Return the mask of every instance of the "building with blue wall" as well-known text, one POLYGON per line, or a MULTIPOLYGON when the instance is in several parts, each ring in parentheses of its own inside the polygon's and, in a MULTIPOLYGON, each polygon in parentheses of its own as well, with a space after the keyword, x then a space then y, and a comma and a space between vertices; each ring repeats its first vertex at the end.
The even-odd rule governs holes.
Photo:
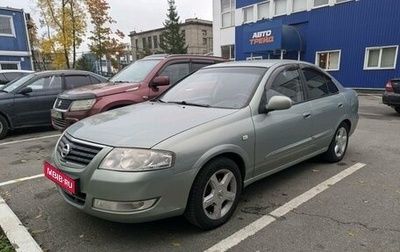
POLYGON ((15 9, 6 7, 0 7, 0 69, 18 69, 31 70, 33 69, 30 45, 28 35, 28 31, 27 27, 26 16, 23 10, 19 9, 15 9))
POLYGON ((398 59, 400 39, 400 34, 398 26, 400 22, 400 0, 272 0, 268 1, 254 0, 214 0, 214 53, 236 60, 277 58, 292 59, 298 59, 311 62, 327 70, 346 87, 359 88, 383 89, 388 79, 395 77, 400 77, 400 63, 398 59))

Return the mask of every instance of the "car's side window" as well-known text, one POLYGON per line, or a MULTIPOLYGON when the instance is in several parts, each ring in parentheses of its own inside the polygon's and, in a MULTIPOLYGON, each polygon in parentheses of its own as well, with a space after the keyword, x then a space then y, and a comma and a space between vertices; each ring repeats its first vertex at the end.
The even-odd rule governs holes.
POLYGON ((87 75, 68 75, 70 76, 65 76, 66 85, 66 89, 71 89, 87 85, 92 83, 91 82, 87 75))
POLYGON ((59 76, 50 76, 42 78, 41 78, 28 85, 28 87, 31 87, 34 93, 36 91, 55 90, 61 90, 61 77, 59 76))
POLYGON ((210 62, 193 62, 192 65, 192 73, 193 71, 197 71, 197 70, 206 66, 208 66, 215 63, 210 62))
POLYGON ((92 85, 93 84, 97 84, 102 82, 102 80, 100 80, 97 78, 93 76, 90 76, 89 74, 89 77, 92 85))
POLYGON ((4 74, 0 74, 0 84, 4 84, 8 83, 8 80, 4 74))
POLYGON ((303 68, 302 71, 304 75, 308 92, 310 99, 315 99, 330 95, 330 94, 334 94, 339 92, 338 88, 337 87, 329 77, 322 73, 314 69, 310 68, 303 68))
POLYGON ((281 95, 286 96, 292 99, 293 103, 299 103, 304 101, 304 93, 302 84, 300 80, 300 76, 298 70, 295 68, 289 68, 291 69, 286 69, 280 72, 273 81, 271 88, 267 92, 267 99, 275 95, 281 95))
POLYGON ((159 75, 166 76, 168 76, 170 79, 170 83, 171 85, 176 83, 177 81, 190 73, 189 62, 185 62, 183 63, 177 63, 169 65, 164 69, 163 69, 159 75))

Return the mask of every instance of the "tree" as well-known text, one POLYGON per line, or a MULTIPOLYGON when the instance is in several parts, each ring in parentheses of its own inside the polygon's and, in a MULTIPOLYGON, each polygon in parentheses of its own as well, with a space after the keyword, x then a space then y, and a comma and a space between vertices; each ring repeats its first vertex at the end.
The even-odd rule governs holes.
POLYGON ((104 0, 86 0, 87 7, 90 15, 90 19, 92 24, 94 25, 94 30, 89 32, 92 34, 88 39, 91 40, 91 44, 89 44, 89 48, 91 52, 95 55, 100 63, 104 56, 110 60, 112 55, 114 56, 118 54, 122 56, 124 49, 124 44, 114 37, 111 36, 115 34, 118 38, 123 39, 124 35, 122 31, 117 30, 114 34, 111 28, 107 26, 117 22, 108 15, 108 11, 110 8, 109 4, 104 0))
POLYGON ((180 29, 181 27, 180 18, 176 10, 175 0, 168 0, 168 4, 169 8, 168 9, 167 18, 164 23, 165 31, 161 33, 162 38, 160 42, 160 46, 162 50, 166 53, 173 54, 186 54, 188 46, 185 46, 185 39, 184 34, 182 34, 180 29))
POLYGON ((76 65, 76 69, 80 70, 84 70, 93 72, 94 70, 94 66, 92 61, 89 55, 82 55, 82 57, 77 60, 76 65))
POLYGON ((40 47, 44 54, 53 54, 54 56, 55 64, 59 67, 75 68, 76 59, 76 50, 81 44, 85 35, 86 29, 85 11, 84 10, 83 0, 38 0, 37 5, 40 11, 42 19, 41 22, 42 27, 46 27, 47 31, 43 35, 40 47), (70 55, 72 55, 72 67, 70 63, 70 55))

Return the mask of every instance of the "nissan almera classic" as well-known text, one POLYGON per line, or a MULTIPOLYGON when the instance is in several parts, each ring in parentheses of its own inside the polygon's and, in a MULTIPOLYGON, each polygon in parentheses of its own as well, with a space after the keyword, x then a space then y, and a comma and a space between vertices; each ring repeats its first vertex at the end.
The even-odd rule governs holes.
POLYGON ((305 62, 285 60, 268 60, 264 61, 222 63, 203 68, 179 82, 155 100, 125 107, 89 117, 69 127, 60 137, 49 162, 44 163, 44 175, 55 182, 63 199, 73 206, 89 214, 112 221, 132 223, 150 221, 180 215, 184 215, 189 222, 203 229, 212 229, 225 223, 235 211, 242 189, 253 182, 319 154, 329 162, 337 162, 343 159, 347 149, 349 137, 355 130, 358 120, 358 96, 354 90, 344 88, 332 76, 313 65, 305 62))

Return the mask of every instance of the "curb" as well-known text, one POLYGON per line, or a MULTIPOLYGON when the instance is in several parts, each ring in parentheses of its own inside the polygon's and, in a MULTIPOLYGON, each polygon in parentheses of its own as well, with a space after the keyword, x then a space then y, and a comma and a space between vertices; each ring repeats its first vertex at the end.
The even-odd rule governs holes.
POLYGON ((5 234, 16 251, 21 252, 43 252, 43 251, 30 234, 7 204, 0 195, 0 226, 3 230, 5 234))

